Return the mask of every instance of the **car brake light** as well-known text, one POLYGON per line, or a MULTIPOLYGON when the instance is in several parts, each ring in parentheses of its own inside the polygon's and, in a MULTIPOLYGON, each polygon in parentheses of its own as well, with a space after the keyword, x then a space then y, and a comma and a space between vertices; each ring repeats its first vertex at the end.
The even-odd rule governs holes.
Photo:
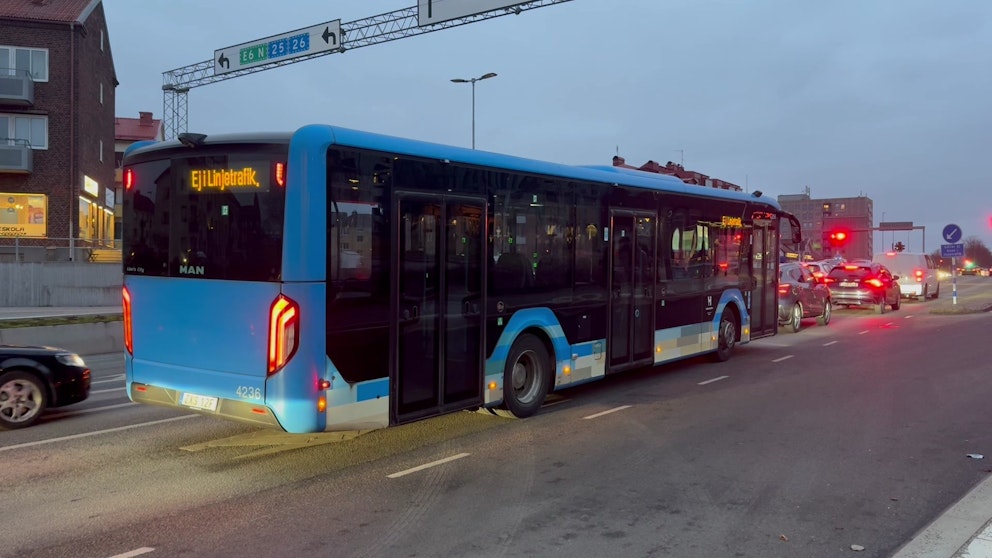
POLYGON ((123 327, 124 342, 127 352, 133 356, 133 328, 131 305, 131 296, 127 288, 123 286, 122 292, 123 327))
POLYGON ((780 294, 787 294, 791 291, 791 286, 788 284, 780 284, 778 288, 779 295, 780 294))
POLYGON ((844 268, 846 270, 854 270, 859 269, 859 266, 857 265, 845 265, 844 268))
POLYGON ((268 356, 268 366, 267 371, 268 375, 274 374, 284 367, 294 354, 298 347, 299 337, 299 305, 291 299, 280 294, 271 307, 269 321, 268 356))
POLYGON ((882 281, 876 278, 873 278, 866 280, 865 283, 876 288, 881 288, 883 285, 882 281))
POLYGON ((917 269, 914 273, 915 278, 917 282, 922 282, 924 274, 925 273, 921 270, 917 269))

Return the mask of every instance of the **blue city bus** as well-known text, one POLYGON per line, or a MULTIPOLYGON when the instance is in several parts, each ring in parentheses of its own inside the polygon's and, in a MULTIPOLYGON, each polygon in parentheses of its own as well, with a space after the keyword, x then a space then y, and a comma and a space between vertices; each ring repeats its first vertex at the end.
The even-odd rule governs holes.
POLYGON ((124 159, 123 290, 127 391, 131 400, 302 433, 392 426, 460 410, 480 409, 524 418, 538 412, 548 393, 626 370, 708 354, 720 362, 729 359, 736 345, 776 333, 779 244, 801 242, 799 223, 769 197, 684 183, 675 177, 620 168, 570 166, 313 124, 288 134, 180 135, 178 140, 136 143, 124 159))

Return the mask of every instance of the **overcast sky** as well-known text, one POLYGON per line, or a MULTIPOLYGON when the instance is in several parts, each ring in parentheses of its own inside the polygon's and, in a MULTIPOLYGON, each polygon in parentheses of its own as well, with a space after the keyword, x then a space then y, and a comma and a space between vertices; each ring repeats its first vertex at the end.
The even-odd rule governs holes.
MULTIPOLYGON (((808 185, 814 198, 866 195, 874 201, 875 221, 909 221, 926 227, 926 251, 940 249, 942 227, 952 222, 992 247, 990 168, 992 144, 992 2, 985 0, 832 0, 574 0, 564 3, 325 56, 192 89, 189 94, 189 130, 206 133, 259 130, 291 130, 308 123, 323 123, 461 146, 471 145, 471 85, 449 82, 493 72, 499 76, 476 84, 476 146, 480 149, 569 164, 609 164, 618 152, 630 165, 683 160, 686 168, 772 195, 800 193, 808 185)), ((346 30, 349 22, 416 5, 416 0, 104 0, 118 80, 116 114, 135 118, 140 110, 163 114, 162 72, 213 59, 214 50, 338 19, 346 30)), ((920 230, 885 234, 884 246, 901 239, 914 251, 924 248, 920 230)), ((876 232, 876 250, 884 245, 876 232)))

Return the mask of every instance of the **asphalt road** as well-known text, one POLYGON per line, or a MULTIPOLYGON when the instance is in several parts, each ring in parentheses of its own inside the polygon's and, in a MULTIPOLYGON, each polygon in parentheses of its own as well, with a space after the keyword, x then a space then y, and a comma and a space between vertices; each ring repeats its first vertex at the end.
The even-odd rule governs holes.
MULTIPOLYGON (((323 434, 302 438, 126 402, 120 354, 87 357, 94 374, 94 393, 87 402, 48 414, 44 422, 27 430, 0 433, 0 499, 6 507, 0 556, 461 556, 837 556, 864 547, 856 556, 889 556, 992 472, 987 343, 992 315, 929 313, 936 303, 907 302, 899 311, 878 316, 869 310, 839 309, 825 328, 808 319, 803 330, 742 346, 730 363, 715 364, 701 359, 622 375, 560 393, 538 416, 521 422, 466 412, 367 434, 323 434)), ((962 300, 973 289, 992 288, 992 282, 959 283, 962 300)))

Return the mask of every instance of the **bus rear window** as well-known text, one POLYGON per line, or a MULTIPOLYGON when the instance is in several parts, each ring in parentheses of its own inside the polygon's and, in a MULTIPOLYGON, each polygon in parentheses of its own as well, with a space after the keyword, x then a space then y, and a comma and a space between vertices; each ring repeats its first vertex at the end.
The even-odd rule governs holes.
POLYGON ((276 181, 284 170, 286 148, 248 146, 232 152, 230 145, 223 152, 213 149, 200 149, 195 156, 176 156, 150 160, 140 160, 127 166, 132 185, 124 191, 123 244, 124 273, 137 275, 256 281, 272 281, 280 279, 285 198, 285 188, 276 181))

